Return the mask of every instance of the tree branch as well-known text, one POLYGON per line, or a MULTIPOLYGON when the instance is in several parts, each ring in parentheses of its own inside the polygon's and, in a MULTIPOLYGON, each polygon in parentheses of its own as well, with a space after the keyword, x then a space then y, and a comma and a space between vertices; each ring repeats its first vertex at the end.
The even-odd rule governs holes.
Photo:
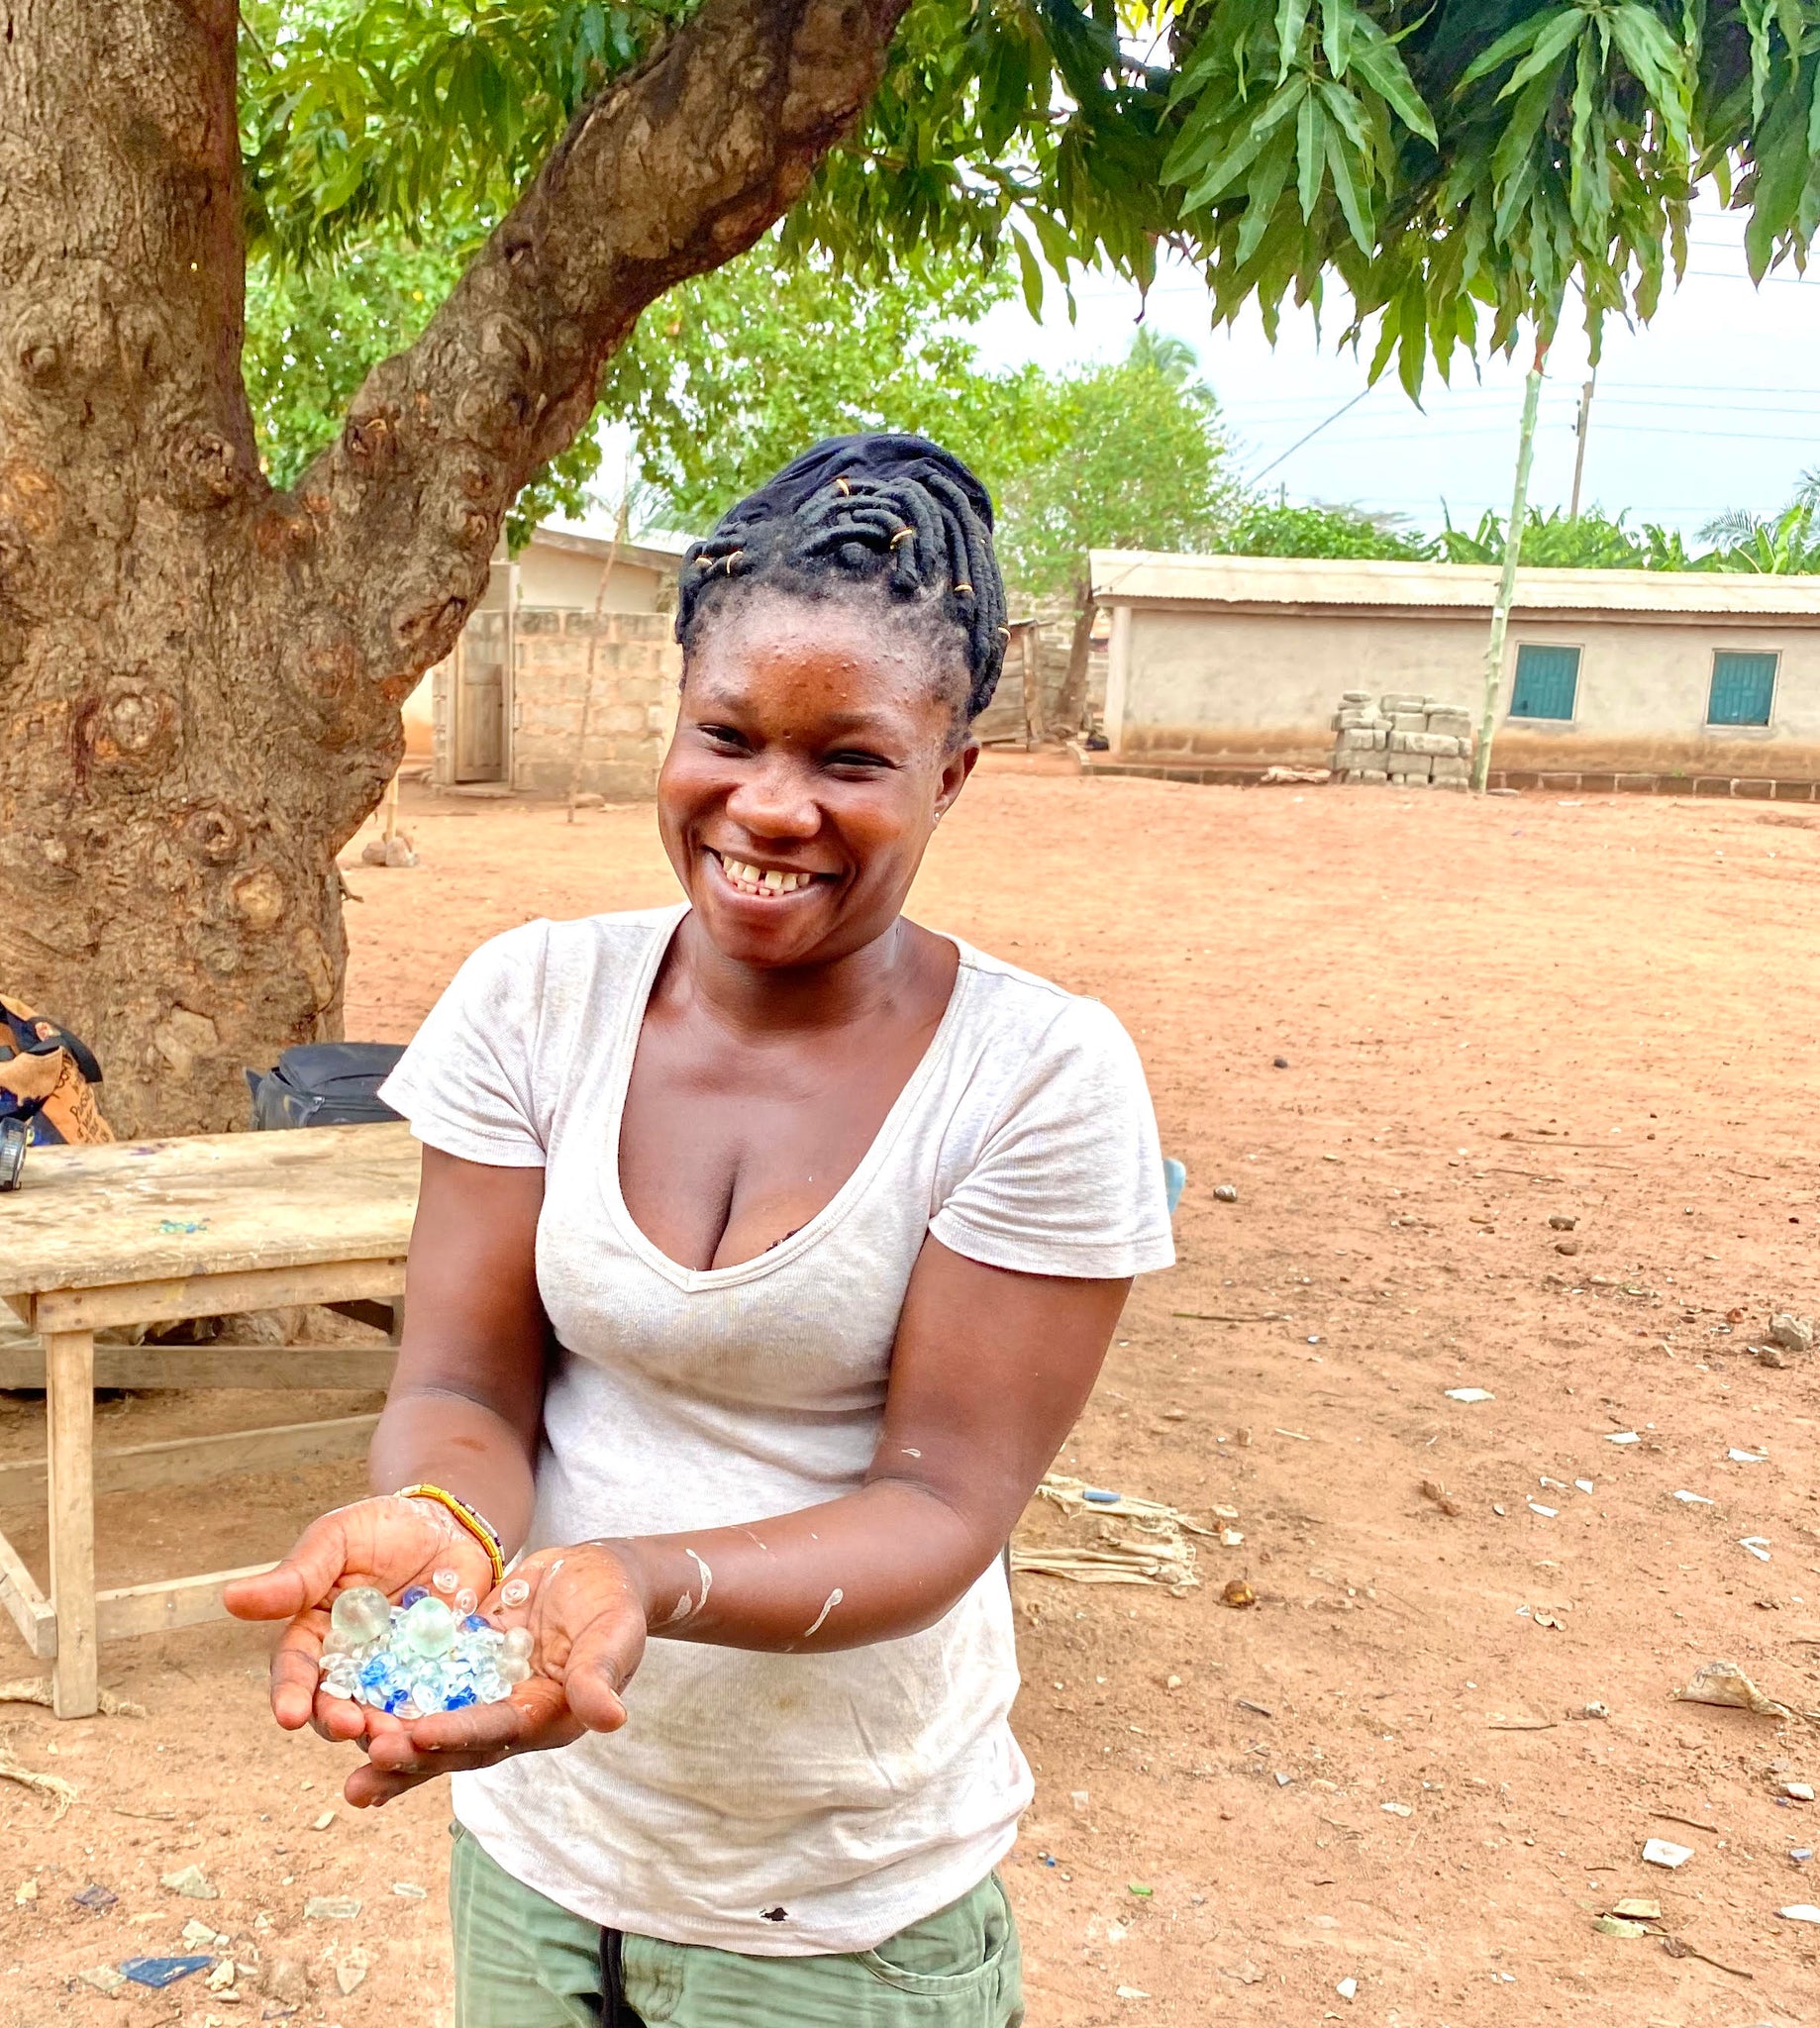
POLYGON ((571 442, 592 413, 600 370, 650 302, 678 281, 721 264, 748 248, 795 201, 824 152, 851 127, 875 88, 905 0, 710 0, 689 24, 583 109, 525 195, 487 242, 415 347, 375 367, 354 399, 341 437, 305 473, 292 500, 273 499, 274 541, 334 614, 343 652, 319 659, 323 681, 351 709, 361 689, 395 700, 449 649, 485 585, 488 559, 510 502, 533 472, 571 442), (370 683, 348 682, 355 665, 370 683))

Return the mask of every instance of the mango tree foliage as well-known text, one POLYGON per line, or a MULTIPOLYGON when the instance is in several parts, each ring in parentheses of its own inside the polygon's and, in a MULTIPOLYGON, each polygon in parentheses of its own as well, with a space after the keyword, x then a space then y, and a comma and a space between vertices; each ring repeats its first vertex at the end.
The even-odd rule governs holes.
MULTIPOLYGON (((784 248, 871 273, 932 250, 1013 266, 1035 306, 1050 279, 1098 263, 1148 285, 1167 249, 1204 274, 1215 320, 1230 320, 1255 298, 1272 330, 1286 303, 1320 307, 1331 275, 1346 285, 1346 335, 1366 341, 1373 376, 1392 364, 1413 393, 1431 365, 1446 373, 1462 352, 1510 348, 1526 323, 1547 340, 1576 294, 1595 341, 1606 316, 1649 318, 1685 256, 1689 200, 1704 177, 1747 213, 1752 273, 1803 258, 1820 217, 1820 0, 913 0, 863 124, 832 151, 786 223, 784 248)), ((593 92, 642 57, 696 0, 248 0, 243 119, 253 245, 297 264, 386 227, 432 232, 454 215, 495 217, 593 92)))

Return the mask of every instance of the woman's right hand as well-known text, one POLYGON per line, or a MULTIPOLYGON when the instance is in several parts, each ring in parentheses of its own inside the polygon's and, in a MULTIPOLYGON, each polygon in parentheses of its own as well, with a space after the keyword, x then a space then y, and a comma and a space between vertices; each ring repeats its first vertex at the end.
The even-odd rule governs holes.
POLYGON ((494 1588, 491 1562, 481 1544, 437 1501, 391 1495, 366 1499, 322 1516, 305 1530, 285 1559, 266 1573, 235 1580, 224 1589, 224 1603, 232 1616, 251 1621, 290 1621, 271 1660, 271 1703, 278 1725, 296 1731, 314 1719, 326 1738, 351 1739, 365 1731, 359 1707, 317 1691, 322 1646, 330 1624, 329 1608, 338 1592, 358 1586, 373 1586, 394 1600, 412 1584, 430 1588, 437 1571, 455 1570, 463 1588, 483 1598, 494 1588))

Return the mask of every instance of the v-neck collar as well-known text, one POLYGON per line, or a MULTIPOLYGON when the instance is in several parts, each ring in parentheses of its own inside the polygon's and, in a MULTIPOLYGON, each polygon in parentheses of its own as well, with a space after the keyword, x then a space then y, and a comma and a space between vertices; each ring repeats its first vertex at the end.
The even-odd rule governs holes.
POLYGON ((607 1110, 604 1159, 600 1166, 602 1193, 613 1225, 632 1252, 657 1273, 685 1292, 727 1287, 768 1274, 796 1260, 837 1226, 863 1195, 949 1050, 972 972, 969 948, 959 939, 935 931, 957 949, 959 963, 948 1003, 924 1054, 897 1096, 858 1166, 827 1204, 803 1226, 749 1261, 703 1269, 688 1268, 665 1254, 644 1233, 626 1205, 620 1178, 620 1144, 630 1079, 649 1002, 659 967, 689 907, 685 902, 672 907, 667 923, 659 921, 628 999, 616 1043, 607 1110))

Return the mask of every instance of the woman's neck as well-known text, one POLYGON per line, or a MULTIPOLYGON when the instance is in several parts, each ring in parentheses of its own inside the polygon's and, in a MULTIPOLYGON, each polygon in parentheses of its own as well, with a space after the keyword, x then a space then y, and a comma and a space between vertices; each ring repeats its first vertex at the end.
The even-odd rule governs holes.
POLYGON ((788 967, 759 967, 727 958, 702 931, 692 914, 678 927, 657 992, 689 1000, 721 1025, 741 1033, 754 1035, 852 1027, 885 1011, 921 980, 924 934, 900 916, 870 944, 826 963, 788 967))

